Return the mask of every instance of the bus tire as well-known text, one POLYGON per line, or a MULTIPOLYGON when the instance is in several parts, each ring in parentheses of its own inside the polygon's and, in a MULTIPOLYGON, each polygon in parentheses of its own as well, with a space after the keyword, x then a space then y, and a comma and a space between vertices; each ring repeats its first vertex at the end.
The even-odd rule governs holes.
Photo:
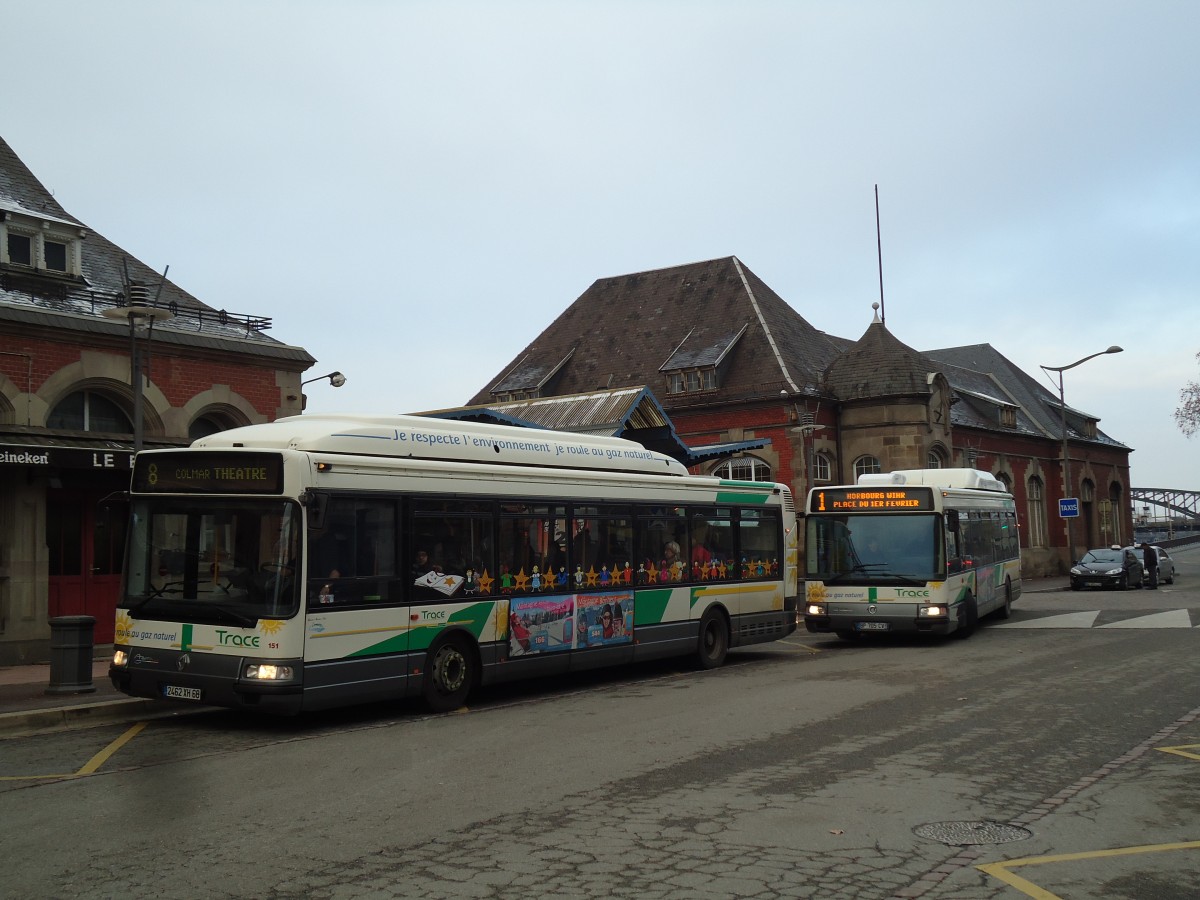
POLYGON ((427 707, 434 712, 448 712, 462 707, 474 685, 478 674, 478 665, 472 649, 463 637, 452 635, 436 643, 428 652, 422 694, 427 707))
POLYGON ((729 624, 722 611, 716 608, 709 608, 701 619, 698 639, 697 658, 700 669, 713 669, 719 667, 724 663, 729 646, 730 638, 729 624))
POLYGON ((978 609, 974 596, 968 595, 960 605, 960 610, 957 629, 954 633, 955 637, 966 640, 974 633, 978 619, 978 609))
POLYGON ((1012 590, 1011 579, 1006 579, 1004 590, 1004 601, 997 613, 998 618, 1005 620, 1011 618, 1012 608, 1012 590))

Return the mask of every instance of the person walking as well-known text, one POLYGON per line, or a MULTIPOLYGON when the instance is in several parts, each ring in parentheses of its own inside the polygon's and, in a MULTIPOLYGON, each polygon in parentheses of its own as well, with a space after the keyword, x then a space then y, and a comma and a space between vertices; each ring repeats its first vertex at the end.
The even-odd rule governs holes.
POLYGON ((1145 572, 1147 587, 1150 589, 1157 589, 1157 583, 1158 561, 1156 549, 1146 541, 1142 544, 1143 554, 1143 563, 1145 572))

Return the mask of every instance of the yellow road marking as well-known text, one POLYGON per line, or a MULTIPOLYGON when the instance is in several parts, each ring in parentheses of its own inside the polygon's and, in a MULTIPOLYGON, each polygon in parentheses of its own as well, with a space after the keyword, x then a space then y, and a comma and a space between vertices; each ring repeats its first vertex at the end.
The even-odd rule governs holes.
POLYGON ((144 729, 148 722, 139 722, 129 729, 122 735, 111 743, 103 750, 97 754, 75 774, 81 776, 93 774, 118 750, 144 729))
POLYGON ((1187 752, 1192 751, 1200 750, 1200 743, 1193 745, 1184 745, 1173 747, 1161 747, 1155 749, 1161 752, 1175 754, 1193 760, 1200 760, 1200 752, 1187 752))
POLYGON ((794 647, 804 651, 813 656, 825 652, 820 649, 806 644, 800 641, 794 641, 785 639, 777 642, 790 647, 794 647))
POLYGON ((0 776, 0 781, 44 780, 67 779, 90 776, 96 772, 108 759, 146 727, 149 722, 140 722, 133 726, 98 753, 93 756, 84 766, 74 773, 65 773, 45 775, 11 776, 0 776))
POLYGON ((1189 850, 1200 849, 1200 841, 1185 842, 1127 847, 1104 850, 1023 858, 975 866, 980 870, 1019 890, 1034 900, 1064 900, 1058 896, 1009 871, 1009 869, 1060 862, 1066 862, 1181 850, 1189 850))

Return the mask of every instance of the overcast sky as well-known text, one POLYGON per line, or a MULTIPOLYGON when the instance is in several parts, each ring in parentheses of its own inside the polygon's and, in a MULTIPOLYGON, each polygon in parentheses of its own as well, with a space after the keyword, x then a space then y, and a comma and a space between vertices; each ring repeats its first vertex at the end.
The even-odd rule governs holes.
POLYGON ((1038 365, 1063 365, 1116 343, 1126 350, 1066 372, 1066 402, 1100 417, 1103 429, 1132 448, 1133 486, 1200 489, 1199 439, 1185 439, 1172 418, 1184 383, 1200 377, 1200 67, 1196 61, 1200 6, 1195 0, 1052 2, 702 2, 404 2, 388 0, 68 2, 5 3, 4 137, 68 211, 211 306, 274 318, 271 335, 320 359, 310 376, 338 369, 349 379, 343 388, 309 384, 309 411, 408 412, 463 404, 597 278, 735 254, 818 329, 856 340, 868 327, 879 292, 874 189, 879 185, 886 325, 918 351, 987 342, 1054 390, 1038 365))

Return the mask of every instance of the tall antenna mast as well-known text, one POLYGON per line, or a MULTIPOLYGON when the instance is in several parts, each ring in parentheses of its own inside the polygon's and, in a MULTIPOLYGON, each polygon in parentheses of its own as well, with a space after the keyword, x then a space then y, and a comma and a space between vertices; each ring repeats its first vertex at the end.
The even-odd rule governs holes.
POLYGON ((880 313, 881 323, 886 324, 886 317, 884 303, 884 295, 882 263, 881 236, 879 206, 879 195, 878 186, 876 183, 875 188, 875 203, 877 234, 877 246, 879 278, 880 298, 880 313))

